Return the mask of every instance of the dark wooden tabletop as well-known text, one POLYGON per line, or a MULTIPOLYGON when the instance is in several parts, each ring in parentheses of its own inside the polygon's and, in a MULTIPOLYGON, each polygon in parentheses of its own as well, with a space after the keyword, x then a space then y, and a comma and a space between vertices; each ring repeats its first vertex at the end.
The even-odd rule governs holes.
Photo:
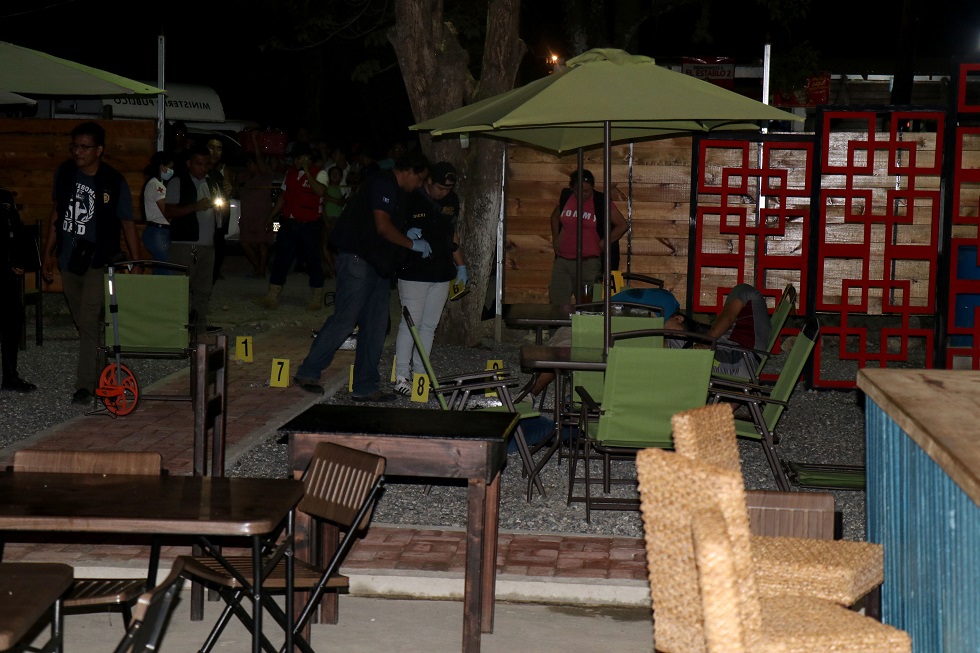
POLYGON ((496 441, 505 441, 520 415, 503 411, 449 411, 406 408, 384 408, 323 404, 316 404, 279 428, 281 434, 328 432, 332 433, 398 437, 496 441))
POLYGON ((304 492, 302 482, 293 479, 221 478, 185 476, 146 476, 13 472, 0 473, 0 530, 213 535, 248 536, 270 533, 300 500, 304 492))
POLYGON ((55 563, 0 563, 0 651, 5 651, 16 645, 39 621, 50 609, 55 602, 73 583, 73 569, 70 565, 55 563))

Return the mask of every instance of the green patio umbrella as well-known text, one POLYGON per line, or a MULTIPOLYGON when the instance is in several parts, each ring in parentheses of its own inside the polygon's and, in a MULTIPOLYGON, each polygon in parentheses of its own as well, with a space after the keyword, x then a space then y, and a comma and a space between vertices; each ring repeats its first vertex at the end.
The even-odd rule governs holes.
MULTIPOLYGON (((613 49, 594 49, 568 61, 564 69, 523 86, 413 125, 410 129, 430 132, 434 137, 469 133, 525 143, 558 153, 602 145, 604 149, 604 185, 607 216, 610 208, 610 147, 615 142, 734 130, 759 129, 758 121, 782 120, 803 121, 800 117, 695 78, 657 65, 653 59, 613 49)), ((609 220, 605 224, 605 262, 604 297, 606 320, 605 348, 609 346, 609 220)))
POLYGON ((97 96, 102 97, 118 95, 139 94, 153 95, 166 92, 161 89, 105 71, 6 42, 0 42, 0 90, 20 94, 66 97, 75 96, 97 96))

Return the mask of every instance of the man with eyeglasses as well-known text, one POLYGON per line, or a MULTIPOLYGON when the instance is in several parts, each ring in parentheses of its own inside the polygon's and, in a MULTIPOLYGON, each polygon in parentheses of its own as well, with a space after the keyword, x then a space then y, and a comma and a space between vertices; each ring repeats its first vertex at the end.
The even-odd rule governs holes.
POLYGON ((404 232, 406 195, 413 193, 427 177, 429 163, 420 152, 413 151, 401 156, 392 170, 382 171, 365 181, 346 205, 331 236, 331 244, 337 250, 335 311, 326 321, 316 336, 308 354, 294 375, 293 382, 307 392, 324 394, 318 379, 332 361, 336 351, 354 331, 358 329, 353 378, 352 400, 360 402, 388 402, 396 396, 380 389, 379 365, 389 321, 389 302, 391 283, 399 257, 411 250, 427 258, 433 250, 425 239, 410 239, 404 232))
POLYGON ((71 132, 70 159, 60 165, 54 176, 53 195, 54 207, 44 251, 43 274, 46 281, 52 282, 55 265, 60 270, 64 293, 75 325, 79 332, 79 350, 74 393, 71 403, 84 404, 92 399, 98 375, 98 350, 104 301, 104 267, 120 255, 120 229, 131 259, 139 258, 141 250, 134 220, 131 191, 122 175, 102 160, 105 147, 105 129, 94 121, 78 124, 71 132))
MULTIPOLYGON (((413 322, 418 326, 419 335, 426 352, 430 354, 435 332, 448 299, 451 284, 454 280, 464 288, 469 279, 456 230, 460 209, 459 199, 454 189, 457 182, 456 168, 450 163, 443 161, 433 166, 429 176, 417 190, 408 196, 407 233, 410 237, 419 236, 428 241, 432 249, 431 255, 425 258, 414 252, 407 255, 397 274, 399 298, 402 306, 408 310, 413 322)), ((396 338, 396 381, 393 391, 405 397, 411 397, 413 373, 425 373, 420 356, 416 351, 407 321, 403 315, 396 338)))

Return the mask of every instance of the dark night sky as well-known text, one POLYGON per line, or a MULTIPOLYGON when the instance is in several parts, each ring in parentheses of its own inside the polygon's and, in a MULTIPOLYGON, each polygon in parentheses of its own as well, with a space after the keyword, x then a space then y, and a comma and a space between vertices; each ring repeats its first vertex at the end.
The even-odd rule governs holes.
MULTIPOLYGON (((287 128, 296 127, 299 79, 310 70, 290 63, 304 60, 304 54, 262 51, 260 44, 277 17, 273 2, 267 12, 248 12, 246 7, 259 5, 256 1, 185 0, 140 4, 115 0, 5 0, 0 6, 0 39, 142 80, 155 82, 157 63, 157 35, 162 31, 168 36, 166 81, 210 85, 218 91, 229 119, 250 119, 287 128)), ((794 38, 811 40, 824 57, 878 57, 886 60, 896 56, 901 2, 858 2, 838 0, 813 0, 811 21, 794 38)), ((683 12, 644 28, 639 53, 664 61, 686 55, 729 55, 744 63, 761 59, 765 34, 764 24, 753 15, 758 11, 755 0, 714 2, 712 24, 726 26, 713 32, 712 44, 692 44, 689 39, 694 11, 683 12)), ((366 101, 364 86, 350 82, 342 51, 322 72, 330 124, 324 127, 349 133, 370 129, 380 136, 411 123, 398 70, 392 71, 366 101), (381 113, 381 106, 395 108, 389 119, 381 113), (365 104, 378 109, 375 113, 363 111, 365 104)), ((948 70, 949 56, 975 51, 980 41, 980 3, 961 0, 922 1, 917 51, 919 58, 936 57, 941 72, 948 70)), ((530 51, 524 69, 533 76, 541 53, 561 38, 559 0, 524 0, 523 35, 530 51)))

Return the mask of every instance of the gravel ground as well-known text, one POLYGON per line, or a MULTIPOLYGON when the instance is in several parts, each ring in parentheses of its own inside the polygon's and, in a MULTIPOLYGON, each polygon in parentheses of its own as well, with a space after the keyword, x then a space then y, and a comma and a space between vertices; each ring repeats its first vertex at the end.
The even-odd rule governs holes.
MULTIPOLYGON (((0 393, 0 450, 91 408, 71 404, 77 341, 62 295, 46 294, 44 347, 34 347, 30 331, 28 350, 20 353, 20 376, 41 386, 31 394, 0 393)), ((799 385, 778 427, 784 459, 810 462, 862 464, 864 453, 864 418, 857 392, 809 391, 799 385)), ((519 457, 511 454, 502 478, 500 524, 503 529, 643 537, 639 512, 593 511, 591 525, 584 520, 584 508, 579 504, 566 506, 567 464, 553 459, 541 473, 548 497, 537 496, 527 504, 519 457)), ((272 313, 254 307, 249 300, 265 291, 264 281, 244 278, 245 262, 241 256, 228 256, 223 270, 226 280, 217 282, 212 302, 212 322, 221 325, 229 335, 254 334, 285 324, 319 327, 326 314, 303 311, 307 297, 305 276, 293 274, 284 289, 280 309, 272 313)), ((377 507, 376 519, 380 522, 429 526, 465 526, 465 485, 433 485, 426 497, 423 484, 389 484, 377 507)), ((502 359, 507 369, 518 370, 520 344, 534 340, 530 333, 506 331, 503 344, 486 337, 481 347, 466 348, 437 342, 430 357, 439 375, 484 369, 488 359, 502 359)), ((230 474, 244 476, 286 476, 288 472, 287 447, 271 438, 231 463, 230 474)), ((864 492, 835 491, 836 504, 841 516, 843 538, 864 540, 864 492)), ((740 444, 746 486, 751 489, 776 489, 760 444, 743 440, 740 444)), ((133 359, 126 361, 145 384, 186 366, 186 361, 133 359)), ((381 370, 391 370, 393 345, 388 343, 381 362, 381 370)), ((435 401, 422 405, 399 398, 397 405, 436 410, 435 401)), ((346 388, 324 402, 348 403, 346 388)), ((822 365, 833 365, 825 354, 822 365)), ((618 491, 628 493, 633 491, 623 486, 618 491)), ((521 373, 521 384, 530 377, 521 373)), ((779 358, 771 362, 778 368, 779 358)))

